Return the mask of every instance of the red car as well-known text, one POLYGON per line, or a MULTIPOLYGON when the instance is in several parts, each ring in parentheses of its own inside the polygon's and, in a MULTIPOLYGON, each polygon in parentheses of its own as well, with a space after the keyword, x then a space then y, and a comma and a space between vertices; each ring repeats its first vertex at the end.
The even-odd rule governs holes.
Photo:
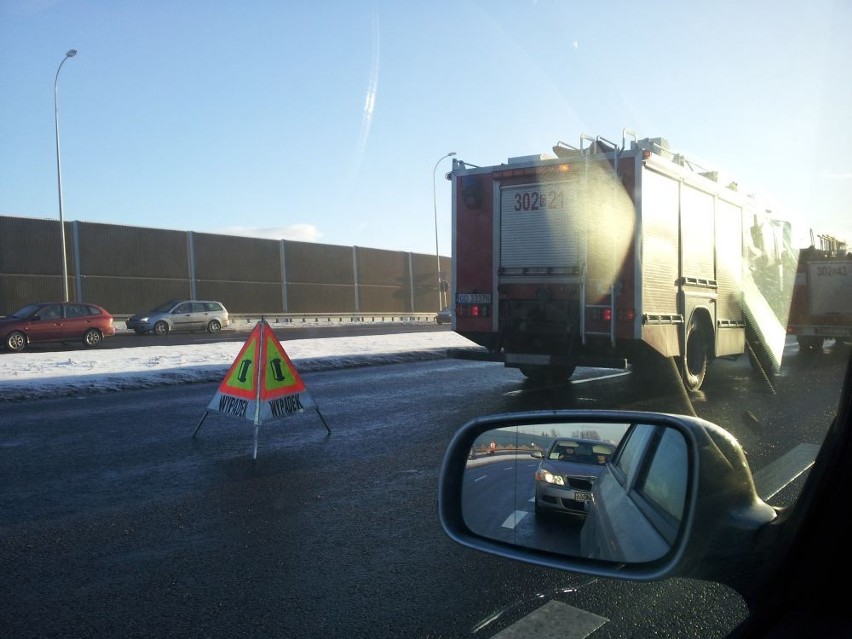
POLYGON ((116 331, 112 315, 100 306, 89 303, 45 302, 28 305, 0 319, 0 335, 7 350, 16 352, 22 350, 29 344, 45 342, 59 342, 79 340, 87 347, 97 347, 104 338, 114 336, 116 331))

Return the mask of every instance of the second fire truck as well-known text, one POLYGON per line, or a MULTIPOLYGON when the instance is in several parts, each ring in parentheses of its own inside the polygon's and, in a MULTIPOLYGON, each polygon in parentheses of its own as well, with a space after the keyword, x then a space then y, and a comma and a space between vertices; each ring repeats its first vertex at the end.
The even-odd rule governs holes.
POLYGON ((852 342, 852 255, 848 252, 846 243, 832 236, 820 235, 816 243, 812 235, 810 247, 800 250, 787 333, 796 336, 801 352, 808 353, 821 352, 826 340, 852 342))

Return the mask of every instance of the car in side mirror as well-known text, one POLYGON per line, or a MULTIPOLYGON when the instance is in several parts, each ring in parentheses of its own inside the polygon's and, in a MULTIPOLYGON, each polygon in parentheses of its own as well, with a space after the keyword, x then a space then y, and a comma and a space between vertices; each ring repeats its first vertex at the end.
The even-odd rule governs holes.
POLYGON ((651 579, 673 576, 710 577, 703 565, 724 572, 725 567, 749 559, 759 533, 778 516, 776 510, 759 498, 742 448, 725 429, 698 418, 650 412, 561 410, 505 414, 474 419, 458 430, 445 455, 439 483, 439 516, 445 532, 458 543, 492 554, 581 573, 632 579, 651 579))

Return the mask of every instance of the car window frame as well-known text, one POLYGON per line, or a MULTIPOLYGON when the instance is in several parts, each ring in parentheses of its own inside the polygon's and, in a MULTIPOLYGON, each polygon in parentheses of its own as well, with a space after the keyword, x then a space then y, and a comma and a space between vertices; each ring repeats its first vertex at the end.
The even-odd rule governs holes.
MULTIPOLYGON (((605 465, 624 492, 626 498, 630 499, 645 518, 670 545, 674 545, 683 523, 683 510, 680 520, 676 519, 642 489, 662 438, 666 431, 666 427, 635 422, 624 436, 615 453, 605 465), (628 452, 632 455, 629 460, 630 467, 625 470, 622 465, 628 452)), ((685 491, 689 491, 689 483, 692 473, 691 460, 687 459, 687 470, 685 491)), ((682 435, 677 429, 670 429, 682 435)), ((683 508, 687 508, 685 500, 683 508)))
POLYGON ((648 442, 654 433, 654 426, 637 422, 631 425, 610 460, 616 479, 627 489, 631 487, 635 478, 636 470, 642 463, 642 458, 647 450, 648 442), (631 456, 628 461, 624 457, 630 452, 631 456), (637 439, 637 434, 641 430, 641 439, 637 439), (629 462, 630 466, 626 468, 622 465, 629 462))
POLYGON ((686 448, 686 442, 682 434, 674 429, 667 429, 663 427, 655 427, 651 437, 648 441, 634 479, 627 495, 636 505, 639 510, 663 538, 672 546, 675 542, 682 525, 689 479, 691 475, 689 457, 685 447, 686 460, 685 472, 682 483, 684 494, 684 499, 681 508, 680 518, 676 518, 645 489, 647 479, 650 473, 657 454, 667 433, 677 432, 686 448))
POLYGON ((46 303, 41 305, 35 314, 35 318, 41 321, 56 321, 64 319, 64 305, 61 303, 46 303), (55 309, 57 309, 58 313, 55 317, 46 317, 44 314, 50 309, 55 309))

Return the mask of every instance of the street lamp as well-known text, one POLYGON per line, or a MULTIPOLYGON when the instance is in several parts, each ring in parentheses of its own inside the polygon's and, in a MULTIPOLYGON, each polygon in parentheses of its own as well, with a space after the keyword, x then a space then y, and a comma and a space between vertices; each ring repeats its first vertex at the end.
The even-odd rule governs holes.
POLYGON ((59 213, 61 248, 62 272, 62 278, 64 301, 68 303, 69 299, 67 264, 63 210, 60 150, 59 123, 58 98, 58 81, 59 73, 63 65, 66 60, 73 57, 77 54, 77 50, 71 49, 65 55, 57 70, 54 83, 55 130, 57 173, 59 205, 59 213))
POLYGON ((435 173, 440 162, 449 157, 455 156, 456 152, 450 152, 440 158, 436 163, 433 169, 433 206, 434 212, 435 234, 436 255, 438 284, 438 298, 439 304, 438 311, 444 308, 443 285, 443 280, 441 276, 441 268, 439 251, 438 238, 437 209, 436 196, 435 173))

